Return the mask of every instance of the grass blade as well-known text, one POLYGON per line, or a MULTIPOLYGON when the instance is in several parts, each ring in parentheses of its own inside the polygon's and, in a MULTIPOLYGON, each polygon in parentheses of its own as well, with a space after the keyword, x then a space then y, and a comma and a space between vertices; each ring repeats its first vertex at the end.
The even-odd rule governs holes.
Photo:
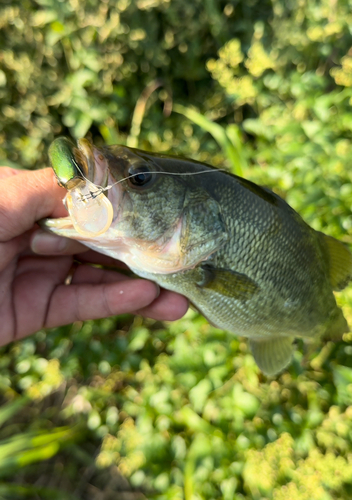
POLYGON ((29 399, 29 398, 22 396, 24 397, 19 397, 5 404, 0 410, 0 426, 2 425, 9 419, 19 411, 24 405, 28 403, 29 399))
POLYGON ((236 175, 243 176, 243 171, 245 168, 245 162, 242 155, 242 148, 239 139, 239 130, 237 126, 233 124, 230 129, 228 126, 230 137, 225 129, 220 125, 212 121, 193 109, 187 108, 178 104, 174 104, 174 111, 184 116, 206 131, 209 132, 218 143, 222 149, 226 158, 228 159, 236 175), (234 133, 237 128, 236 134, 234 133))

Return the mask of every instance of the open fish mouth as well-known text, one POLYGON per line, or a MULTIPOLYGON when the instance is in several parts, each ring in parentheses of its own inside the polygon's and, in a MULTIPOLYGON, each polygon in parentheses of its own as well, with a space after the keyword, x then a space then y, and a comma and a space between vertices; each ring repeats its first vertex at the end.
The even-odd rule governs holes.
POLYGON ((113 214, 113 208, 104 193, 108 178, 108 169, 103 157, 90 141, 86 139, 79 139, 76 146, 67 138, 61 137, 53 141, 49 149, 49 156, 51 164, 59 185, 67 189, 68 193, 63 201, 70 214, 68 217, 40 220, 40 225, 45 229, 60 235, 73 238, 80 236, 94 236, 101 234, 107 230, 111 222, 113 214), (100 230, 90 232, 85 230, 87 226, 99 221, 100 216, 100 230), (78 220, 84 218, 82 228, 78 220), (89 224, 88 217, 93 223, 89 224), (106 218, 106 224, 102 223, 106 218))

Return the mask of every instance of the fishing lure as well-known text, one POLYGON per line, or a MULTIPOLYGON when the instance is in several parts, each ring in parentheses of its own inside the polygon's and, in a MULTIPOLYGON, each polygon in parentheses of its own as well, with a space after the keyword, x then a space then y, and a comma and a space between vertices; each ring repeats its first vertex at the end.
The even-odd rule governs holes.
POLYGON ((89 142, 84 139, 79 141, 76 154, 81 155, 86 159, 80 165, 76 160, 76 156, 73 152, 73 144, 67 138, 63 138, 53 142, 49 150, 49 154, 52 162, 59 165, 60 176, 54 168, 54 170, 59 184, 68 190, 63 202, 69 213, 74 227, 79 234, 86 237, 96 237, 106 232, 109 228, 113 219, 113 208, 111 203, 104 193, 104 189, 90 181, 87 177, 92 169, 94 169, 94 163, 89 142))
POLYGON ((113 220, 113 208, 111 203, 108 198, 104 194, 100 188, 88 180, 84 179, 68 191, 67 195, 64 199, 64 203, 69 213, 74 227, 78 233, 84 236, 91 237, 99 236, 108 230, 113 220))

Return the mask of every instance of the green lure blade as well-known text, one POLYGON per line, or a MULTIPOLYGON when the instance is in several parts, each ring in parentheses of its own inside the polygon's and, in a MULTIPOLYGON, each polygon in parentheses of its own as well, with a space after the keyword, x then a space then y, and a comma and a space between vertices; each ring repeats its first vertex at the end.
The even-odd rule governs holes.
POLYGON ((82 170, 78 165, 73 152, 75 146, 73 142, 64 137, 59 137, 53 141, 49 148, 48 154, 52 167, 60 185, 68 189, 70 185, 74 184, 78 181, 83 180, 82 170))

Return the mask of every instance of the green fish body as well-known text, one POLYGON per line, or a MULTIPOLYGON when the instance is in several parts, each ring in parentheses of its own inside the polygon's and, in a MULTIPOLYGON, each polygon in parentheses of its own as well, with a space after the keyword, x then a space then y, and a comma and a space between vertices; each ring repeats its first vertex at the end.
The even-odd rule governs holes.
POLYGON ((158 155, 122 146, 108 146, 100 148, 78 141, 79 147, 63 146, 62 139, 57 139, 51 148, 51 162, 60 183, 67 186, 67 178, 90 174, 89 180, 102 187, 113 186, 105 192, 114 207, 113 223, 104 234, 94 238, 84 238, 75 231, 67 218, 46 221, 46 227, 57 234, 79 240, 90 248, 125 262, 135 274, 154 281, 164 288, 183 294, 215 326, 249 338, 252 351, 258 365, 266 375, 275 375, 291 362, 293 340, 297 337, 312 339, 327 337, 337 338, 348 331, 348 325, 335 300, 333 290, 340 290, 346 286, 352 275, 352 258, 350 252, 342 243, 309 227, 285 201, 268 189, 260 187, 249 181, 198 162, 164 155, 158 155), (71 159, 72 172, 67 174, 71 159), (96 163, 92 169, 92 157, 96 163))

